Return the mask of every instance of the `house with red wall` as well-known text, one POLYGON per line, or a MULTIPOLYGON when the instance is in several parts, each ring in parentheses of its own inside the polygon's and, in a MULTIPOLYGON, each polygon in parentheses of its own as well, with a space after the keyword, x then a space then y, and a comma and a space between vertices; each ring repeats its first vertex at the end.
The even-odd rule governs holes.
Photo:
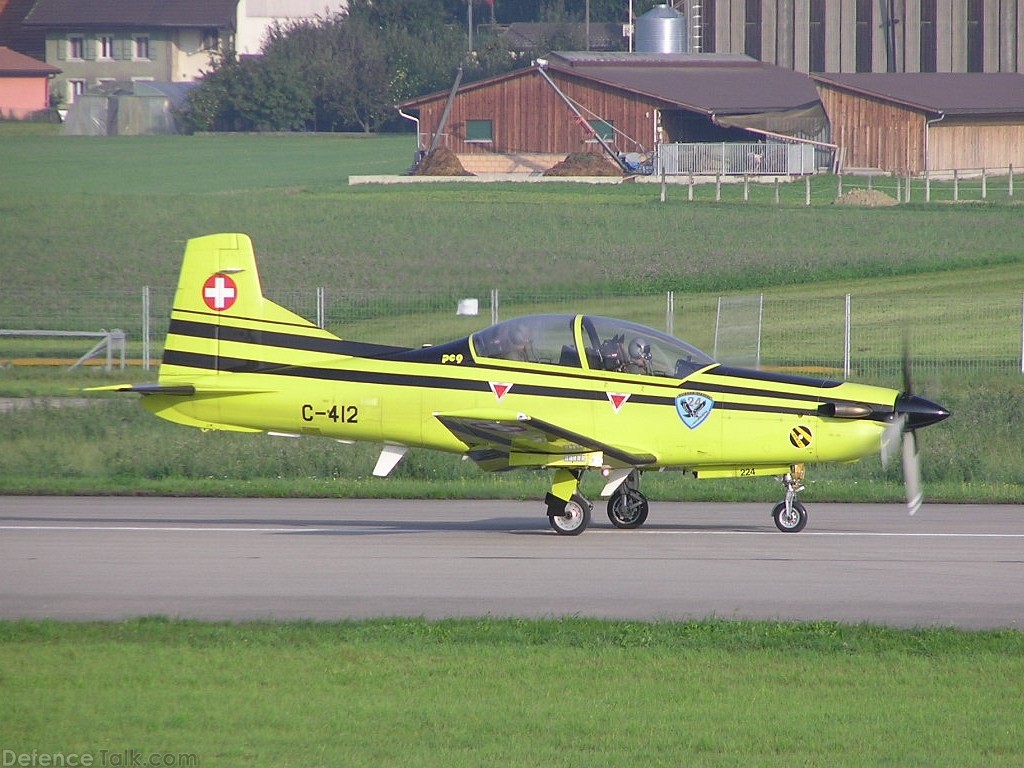
POLYGON ((49 107, 49 79, 62 71, 58 68, 37 60, 6 47, 0 46, 0 118, 8 118, 23 119, 49 107))

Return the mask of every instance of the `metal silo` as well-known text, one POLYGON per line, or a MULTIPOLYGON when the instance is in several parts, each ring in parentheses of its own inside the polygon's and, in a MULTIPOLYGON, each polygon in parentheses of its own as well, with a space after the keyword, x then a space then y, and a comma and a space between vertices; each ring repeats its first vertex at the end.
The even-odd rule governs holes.
POLYGON ((689 53, 689 38, 685 15, 667 4, 655 6, 636 20, 636 52, 657 53, 689 53))

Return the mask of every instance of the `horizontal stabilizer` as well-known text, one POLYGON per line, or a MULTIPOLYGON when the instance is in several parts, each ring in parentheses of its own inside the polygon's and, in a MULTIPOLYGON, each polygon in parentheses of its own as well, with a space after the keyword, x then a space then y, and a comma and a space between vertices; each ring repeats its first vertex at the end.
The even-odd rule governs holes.
POLYGON ((129 384, 107 385, 86 388, 82 391, 91 392, 130 392, 145 395, 159 394, 164 395, 192 396, 196 394, 196 388, 191 385, 163 385, 152 383, 145 384, 129 384))
POLYGON ((136 393, 144 396, 153 395, 179 396, 183 397, 202 396, 220 396, 254 394, 262 394, 277 391, 266 389, 211 386, 207 387, 199 387, 189 384, 168 384, 147 383, 143 384, 127 384, 98 386, 82 389, 87 392, 103 392, 136 393))

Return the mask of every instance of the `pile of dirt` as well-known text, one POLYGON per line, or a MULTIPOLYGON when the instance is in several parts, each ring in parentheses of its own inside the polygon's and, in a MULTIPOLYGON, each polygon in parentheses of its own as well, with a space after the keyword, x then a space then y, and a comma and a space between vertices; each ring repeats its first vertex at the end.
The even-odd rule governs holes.
POLYGON ((854 189, 833 201, 833 205, 847 205, 865 207, 878 207, 895 206, 899 204, 897 200, 885 193, 877 190, 859 189, 854 189))
POLYGON ((622 176, 622 170, 603 155, 587 152, 570 153, 566 159, 544 172, 544 176, 622 176))
POLYGON ((414 175, 425 176, 472 176, 475 175, 465 170, 457 156, 452 150, 445 148, 438 148, 424 157, 415 170, 414 175))

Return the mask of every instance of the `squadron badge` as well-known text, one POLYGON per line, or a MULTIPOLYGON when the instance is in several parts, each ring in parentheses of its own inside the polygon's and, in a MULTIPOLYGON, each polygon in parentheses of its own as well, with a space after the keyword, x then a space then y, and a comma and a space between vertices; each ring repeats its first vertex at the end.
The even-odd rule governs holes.
POLYGON ((699 393, 690 392, 681 394, 674 399, 678 415, 685 425, 692 430, 697 428, 707 419, 714 407, 714 401, 709 397, 699 393))

